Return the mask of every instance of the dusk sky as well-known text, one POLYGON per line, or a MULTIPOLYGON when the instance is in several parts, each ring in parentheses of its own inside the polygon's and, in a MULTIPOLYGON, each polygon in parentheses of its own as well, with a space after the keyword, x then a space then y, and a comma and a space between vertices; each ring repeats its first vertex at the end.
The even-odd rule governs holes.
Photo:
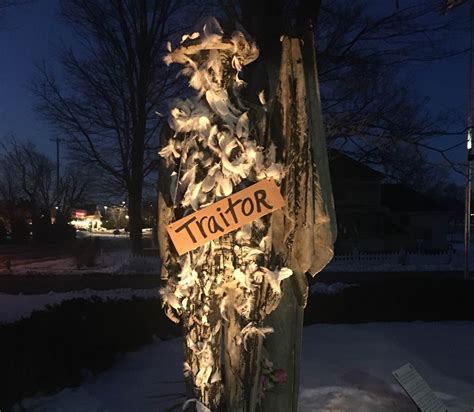
MULTIPOLYGON (((32 141, 43 151, 51 156, 55 155, 55 145, 48 140, 57 136, 55 130, 42 120, 34 109, 34 99, 28 88, 29 83, 36 73, 35 64, 44 60, 53 67, 56 54, 62 42, 67 45, 73 42, 72 32, 58 18, 58 0, 36 0, 30 4, 9 9, 3 22, 4 27, 0 34, 0 139, 13 135, 19 139, 32 141)), ((467 73, 467 54, 443 61, 411 67, 406 73, 418 93, 429 98, 429 108, 434 112, 444 108, 457 111, 461 120, 465 117, 467 73)), ((462 141, 463 137, 446 137, 439 143, 439 147, 447 147, 462 141)), ((452 158, 458 161, 464 159, 464 146, 460 147, 452 151, 452 158)), ((453 12, 459 14, 467 12, 467 7, 463 6, 453 12)), ((463 180, 457 175, 456 180, 460 184, 463 180)), ((466 33, 465 43, 467 48, 468 41, 466 33)))
POLYGON ((51 155, 55 154, 55 144, 48 139, 56 137, 55 131, 36 114, 34 106, 35 101, 28 87, 31 80, 36 74, 35 64, 44 60, 52 63, 61 41, 67 42, 72 39, 72 34, 58 18, 59 1, 55 0, 38 0, 30 4, 7 10, 6 17, 3 21, 5 27, 0 33, 0 139, 14 134, 18 139, 32 141, 43 151, 51 155))

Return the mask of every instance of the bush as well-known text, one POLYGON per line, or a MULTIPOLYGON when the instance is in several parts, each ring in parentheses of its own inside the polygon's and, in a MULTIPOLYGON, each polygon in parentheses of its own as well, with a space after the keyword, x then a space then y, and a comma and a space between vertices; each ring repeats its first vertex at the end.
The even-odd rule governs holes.
POLYGON ((429 321, 452 320, 474 320, 474 302, 472 298, 474 294, 474 281, 467 281, 460 279, 410 279, 358 282, 359 286, 343 289, 341 293, 332 295, 314 294, 310 297, 305 313, 305 324, 322 323, 354 323, 384 321, 429 321))
POLYGON ((71 225, 66 222, 59 222, 52 225, 52 236, 55 243, 67 242, 76 239, 76 229, 71 225))
POLYGON ((1 344, 0 359, 1 370, 0 387, 0 409, 4 410, 26 397, 50 394, 68 386, 76 386, 80 384, 86 370, 96 374, 110 367, 121 354, 135 350, 141 346, 152 342, 154 335, 163 339, 179 335, 179 327, 168 320, 164 314, 158 299, 108 300, 93 298, 89 300, 76 299, 49 307, 44 311, 36 312, 28 319, 5 325, 0 325, 0 340, 1 344))
POLYGON ((0 219, 0 244, 5 243, 6 243, 7 239, 7 232, 6 227, 4 221, 0 219))
POLYGON ((33 238, 36 243, 41 245, 50 244, 61 244, 75 239, 76 232, 73 226, 62 220, 57 221, 55 224, 51 224, 51 218, 47 215, 45 215, 36 219, 32 227, 33 231, 33 238))
POLYGON ((33 239, 36 244, 40 244, 42 245, 49 244, 53 243, 52 231, 52 227, 51 220, 49 214, 41 217, 37 217, 33 219, 32 226, 32 233, 33 239))
POLYGON ((13 243, 18 244, 27 244, 29 239, 30 227, 24 218, 20 217, 15 217, 11 223, 11 234, 13 243))
POLYGON ((96 238, 88 237, 89 238, 78 239, 75 245, 74 254, 76 261, 76 265, 78 269, 84 267, 92 267, 96 265, 96 261, 101 251, 101 245, 100 238, 96 238))

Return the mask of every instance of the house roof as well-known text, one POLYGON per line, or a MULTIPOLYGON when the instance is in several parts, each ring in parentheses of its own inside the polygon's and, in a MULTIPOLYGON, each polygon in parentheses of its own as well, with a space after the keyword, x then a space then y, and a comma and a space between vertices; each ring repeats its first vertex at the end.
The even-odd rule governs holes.
POLYGON ((443 205, 426 195, 418 192, 401 184, 381 184, 381 204, 388 207, 390 210, 398 212, 409 212, 434 211, 445 212, 450 210, 449 208, 443 205))
POLYGON ((329 165, 331 176, 334 179, 360 178, 364 178, 380 180, 384 177, 383 173, 377 171, 371 168, 343 153, 333 149, 329 151, 329 165))

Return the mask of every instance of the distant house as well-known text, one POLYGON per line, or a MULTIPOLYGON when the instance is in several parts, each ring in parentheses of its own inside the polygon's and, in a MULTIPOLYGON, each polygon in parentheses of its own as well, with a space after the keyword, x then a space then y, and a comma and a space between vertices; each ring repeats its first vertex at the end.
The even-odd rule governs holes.
POLYGON ((72 218, 71 223, 75 228, 79 230, 83 230, 96 231, 101 229, 102 225, 102 217, 98 207, 93 208, 91 207, 86 209, 77 209, 73 210, 71 218, 72 218))
POLYGON ((330 158, 330 167, 337 221, 338 235, 335 247, 337 253, 348 253, 355 250, 364 251, 397 251, 401 249, 410 250, 438 250, 447 248, 447 236, 449 212, 424 195, 402 185, 383 183, 384 175, 338 151, 331 151, 330 158))
POLYGON ((332 182, 338 232, 336 246, 336 253, 347 253, 355 249, 369 251, 382 250, 381 241, 384 236, 384 220, 388 210, 381 205, 381 181, 384 175, 339 152, 332 151, 330 158, 330 170, 332 182))
POLYGON ((381 203, 388 208, 390 212, 385 225, 385 248, 393 250, 401 249, 410 250, 442 250, 448 248, 448 243, 447 239, 449 219, 452 213, 446 208, 427 196, 400 184, 381 184, 381 203))

